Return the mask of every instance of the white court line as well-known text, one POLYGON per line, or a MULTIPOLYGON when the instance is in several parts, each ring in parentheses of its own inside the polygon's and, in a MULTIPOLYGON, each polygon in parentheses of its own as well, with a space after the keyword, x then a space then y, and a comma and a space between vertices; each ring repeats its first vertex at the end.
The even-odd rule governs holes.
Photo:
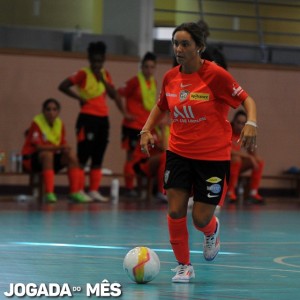
MULTIPOLYGON (((122 250, 126 249, 130 250, 132 248, 130 247, 118 246, 114 246, 94 245, 74 244, 56 243, 49 243, 29 242, 11 242, 11 244, 19 245, 32 246, 39 246, 58 247, 62 247, 81 248, 102 249, 122 250)), ((151 249, 158 252, 173 252, 173 250, 172 249, 152 248, 151 249)), ((221 252, 220 250, 219 254, 224 255, 240 255, 240 253, 228 252, 221 252)), ((204 253, 201 251, 191 250, 190 252, 191 254, 200 253, 204 253)))
MULTIPOLYGON (((117 250, 132 249, 128 247, 104 246, 90 245, 66 244, 54 243, 46 243, 26 242, 13 242, 9 244, 31 246, 37 246, 60 247, 74 247, 81 248, 104 249, 113 249, 117 250)), ((218 264, 215 262, 213 263, 193 263, 194 266, 201 266, 220 267, 236 269, 252 270, 265 271, 281 272, 294 273, 300 273, 300 270, 296 270, 278 269, 274 268, 254 267, 247 266, 231 265, 218 264)), ((172 249, 153 249, 154 251, 161 252, 172 252, 172 249)), ((239 254, 241 253, 223 252, 223 254, 232 255, 239 254)), ((171 262, 167 261, 160 261, 163 263, 170 264, 174 264, 174 261, 171 262)), ((202 251, 193 251, 193 253, 202 253, 202 251)), ((286 256, 282 258, 289 258, 293 256, 286 256)), ((222 252, 218 253, 222 255, 222 252)), ((115 258, 114 256, 109 258, 115 258)), ((294 257, 299 257, 298 255, 294 257)), ((123 259, 122 257, 118 259, 123 259)))
POLYGON ((291 263, 286 263, 284 260, 292 258, 300 258, 300 255, 297 255, 293 256, 284 256, 276 258, 273 260, 274 262, 280 264, 293 267, 300 268, 300 265, 290 264, 291 263))

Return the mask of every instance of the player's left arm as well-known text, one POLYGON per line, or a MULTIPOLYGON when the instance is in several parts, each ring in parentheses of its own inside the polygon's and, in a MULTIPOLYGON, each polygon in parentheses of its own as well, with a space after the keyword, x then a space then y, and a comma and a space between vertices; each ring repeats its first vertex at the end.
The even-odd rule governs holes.
POLYGON ((245 148, 253 151, 256 147, 257 146, 256 142, 257 132, 257 117, 256 104, 252 97, 248 96, 243 103, 243 105, 246 111, 247 115, 247 121, 242 131, 239 141, 241 144, 241 146, 245 148))

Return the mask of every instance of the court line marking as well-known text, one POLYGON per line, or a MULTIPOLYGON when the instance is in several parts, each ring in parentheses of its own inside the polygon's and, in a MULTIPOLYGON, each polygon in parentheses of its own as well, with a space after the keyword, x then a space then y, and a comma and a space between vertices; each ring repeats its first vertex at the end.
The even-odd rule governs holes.
MULTIPOLYGON (((250 270, 279 272, 296 273, 300 273, 300 270, 295 270, 279 269, 275 268, 255 267, 248 266, 232 265, 220 264, 216 262, 212 263, 203 262, 205 263, 198 262, 194 262, 193 265, 194 267, 199 266, 214 267, 212 268, 220 267, 232 269, 239 269, 250 270)), ((49 244, 53 246, 59 245, 59 247, 68 247, 68 245, 73 245, 71 244, 60 244, 40 243, 16 242, 15 242, 10 243, 10 244, 35 246, 34 244, 39 244, 39 246, 48 246, 46 245, 49 244)), ((107 256, 100 256, 103 258, 121 260, 123 260, 123 257, 107 256)), ((174 264, 174 261, 171 261, 161 260, 161 263, 168 264, 174 264)), ((93 257, 97 257, 99 256, 87 255, 80 256, 82 257, 89 258, 93 257)), ((119 247, 117 248, 128 249, 132 249, 129 247, 119 247)), ((76 257, 78 255, 63 254, 66 256, 74 256, 76 257)), ((97 246, 93 245, 92 244, 93 248, 99 248, 103 246, 97 246)), ((52 253, 52 254, 49 254, 54 256, 57 255, 52 253)), ((173 250, 169 250, 170 253, 173 250)), ((199 253, 203 253, 200 250, 199 253)), ((162 250, 166 250, 168 249, 164 249, 162 250)), ((104 246, 107 247, 109 246, 104 246)), ((167 271, 162 271, 165 272, 167 271)))
MULTIPOLYGON (((83 248, 98 249, 103 249, 122 250, 129 250, 133 248, 133 247, 116 246, 96 245, 76 244, 55 243, 49 243, 29 242, 12 242, 11 244, 19 245, 32 246, 38 246, 59 247, 83 248)), ((153 248, 151 247, 152 250, 159 252, 173 252, 173 250, 171 249, 153 248)), ((229 252, 224 252, 220 251, 219 254, 224 255, 241 255, 241 253, 229 252)), ((203 253, 203 251, 191 250, 190 251, 191 254, 196 254, 203 253)))
POLYGON ((296 255, 292 256, 286 256, 278 257, 273 260, 274 262, 280 264, 293 267, 298 268, 300 268, 300 265, 293 264, 287 263, 283 260, 285 260, 291 258, 300 258, 300 255, 296 255))

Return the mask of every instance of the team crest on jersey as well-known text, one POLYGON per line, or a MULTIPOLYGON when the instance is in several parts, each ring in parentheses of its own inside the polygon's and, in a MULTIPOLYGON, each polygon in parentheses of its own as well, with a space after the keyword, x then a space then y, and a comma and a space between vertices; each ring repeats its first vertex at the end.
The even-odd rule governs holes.
POLYGON ((181 89, 180 93, 179 97, 180 95, 180 100, 181 102, 186 100, 190 92, 187 90, 182 90, 181 89))
POLYGON ((164 174, 164 183, 166 184, 168 181, 170 173, 170 170, 166 170, 164 174))

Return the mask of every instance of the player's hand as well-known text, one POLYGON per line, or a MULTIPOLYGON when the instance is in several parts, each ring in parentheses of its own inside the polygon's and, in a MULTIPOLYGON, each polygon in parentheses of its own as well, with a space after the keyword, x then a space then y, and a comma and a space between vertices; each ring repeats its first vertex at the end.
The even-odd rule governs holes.
POLYGON ((150 131, 146 131, 148 132, 143 132, 141 135, 140 141, 141 151, 149 157, 150 156, 149 147, 154 148, 155 144, 155 141, 150 131))
POLYGON ((256 149, 257 145, 256 141, 257 133, 257 128, 251 125, 248 125, 246 124, 243 129, 242 131, 239 139, 238 142, 241 146, 250 151, 254 151, 256 149))

